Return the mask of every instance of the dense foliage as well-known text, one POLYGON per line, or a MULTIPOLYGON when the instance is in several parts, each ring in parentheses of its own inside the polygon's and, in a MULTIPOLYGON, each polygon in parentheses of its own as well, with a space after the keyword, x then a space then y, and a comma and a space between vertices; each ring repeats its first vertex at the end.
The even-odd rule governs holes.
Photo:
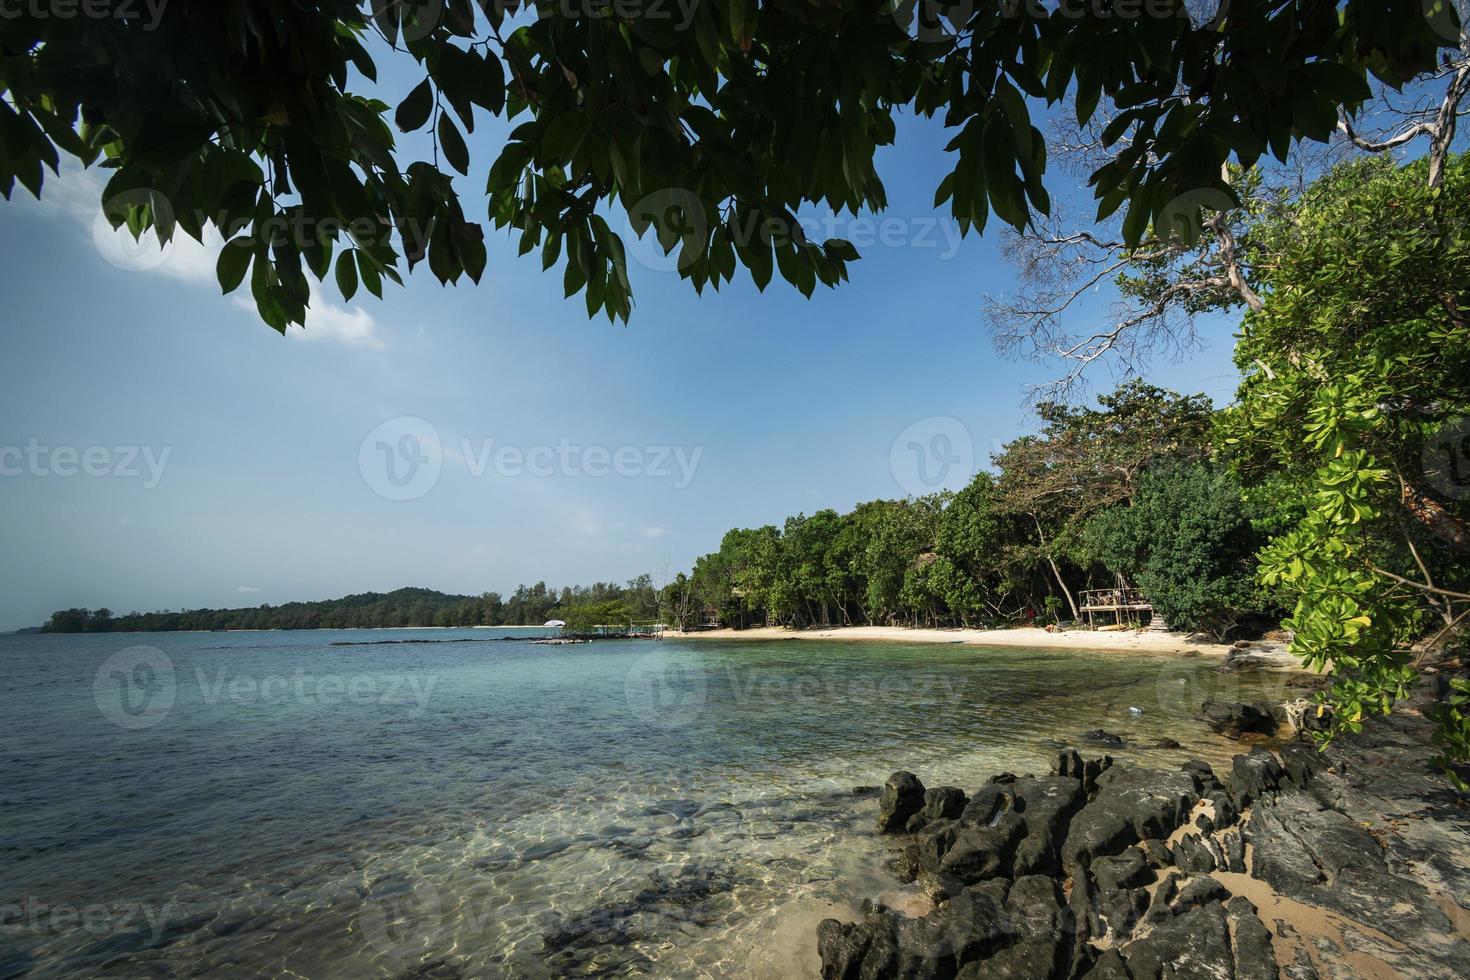
POLYGON ((1242 511, 1238 497, 1219 499, 1232 484, 1220 476, 1215 487, 1190 486, 1218 506, 1190 536, 1176 525, 1165 532, 1174 536, 1134 556, 1095 548, 1084 533, 1089 522, 1138 509, 1138 495, 1147 490, 1143 511, 1166 523, 1168 509, 1197 503, 1161 490, 1167 477, 1150 478, 1152 468, 1190 463, 1208 456, 1213 411, 1204 396, 1183 396, 1133 380, 1101 398, 1096 409, 1046 403, 1040 407, 1041 431, 1004 446, 994 459, 997 474, 982 472, 963 490, 913 499, 866 501, 844 515, 831 510, 788 518, 782 526, 728 531, 718 551, 700 558, 682 588, 692 596, 672 619, 683 624, 718 618, 721 623, 975 625, 1077 617, 1076 593, 1083 588, 1113 588, 1119 577, 1138 586, 1143 575, 1168 594, 1182 627, 1227 632, 1241 613, 1262 609, 1228 586, 1240 583, 1250 542, 1214 533, 1232 527, 1242 511), (1214 570, 1219 580, 1200 590, 1191 579, 1205 569, 1214 570))
MULTIPOLYGON (((1273 472, 1284 482, 1281 492, 1307 504, 1305 516, 1261 551, 1261 580, 1285 593, 1295 609, 1285 624, 1296 632, 1294 648, 1310 665, 1332 668, 1336 730, 1358 728, 1366 715, 1385 711, 1410 691, 1419 668, 1443 661, 1464 638, 1458 629, 1470 611, 1470 475, 1460 470, 1470 459, 1470 224, 1470 159, 1450 157, 1440 187, 1430 187, 1425 160, 1400 167, 1385 158, 1361 160, 1336 169, 1264 223, 1261 232, 1273 259, 1259 274, 1265 305, 1249 314, 1235 355, 1245 377, 1226 428, 1239 470, 1248 481, 1273 472)), ((1470 759, 1470 723, 1453 701, 1441 707, 1446 758, 1470 759)), ((1464 680, 1453 680, 1459 695, 1470 694, 1464 680)))
POLYGON ((584 608, 600 609, 599 615, 608 615, 609 607, 616 607, 618 616, 642 620, 655 618, 659 601, 650 577, 643 575, 622 586, 610 582, 555 590, 541 581, 532 586, 521 585, 506 599, 494 591, 475 596, 447 594, 428 589, 406 588, 387 593, 366 593, 317 602, 300 602, 235 609, 203 609, 114 615, 109 609, 73 609, 56 611, 42 629, 46 632, 66 633, 240 629, 281 629, 499 626, 506 625, 539 625, 554 617, 571 622, 575 612, 584 608))
POLYGON ((1224 638, 1243 616, 1269 611, 1272 602, 1256 584, 1254 555, 1263 540, 1253 526, 1240 485, 1230 472, 1201 463, 1161 466, 1141 475, 1131 506, 1111 508, 1098 514, 1084 531, 1088 550, 1109 569, 1131 577, 1172 628, 1209 633, 1224 638))
POLYGON ((874 168, 875 150, 894 141, 899 112, 943 117, 955 166, 935 193, 964 228, 983 227, 990 212, 1017 228, 1048 209, 1045 144, 1027 102, 1069 103, 1080 121, 1107 111, 1106 142, 1121 150, 1090 176, 1101 216, 1128 206, 1123 231, 1129 242, 1180 211, 1184 195, 1222 186, 1221 164, 1284 155, 1297 140, 1327 140, 1339 116, 1370 97, 1369 77, 1396 86, 1433 67, 1453 36, 1443 0, 1233 0, 1194 19, 1187 2, 913 4, 879 0, 735 0, 577 5, 466 0, 223 0, 168 3, 137 17, 104 0, 86 5, 109 16, 51 16, 45 5, 19 4, 0 19, 0 192, 42 192, 45 168, 58 170, 62 154, 111 169, 105 212, 135 235, 220 232, 227 240, 217 272, 225 291, 248 283, 260 316, 278 331, 306 319, 311 277, 334 280, 348 298, 425 261, 440 282, 481 278, 487 261, 483 227, 462 203, 454 175, 484 179, 489 220, 520 235, 522 253, 539 248, 544 268, 561 263, 566 294, 585 293, 587 311, 628 318, 632 298, 623 243, 604 217, 621 209, 641 235, 650 227, 696 288, 731 280, 741 265, 762 289, 776 272, 805 293, 841 281, 856 252, 845 240, 807 241, 796 219, 801 208, 882 209, 887 196, 874 168), (465 135, 488 117, 519 119, 493 164, 471 159, 465 135), (418 81, 395 108, 378 98, 378 62, 406 64, 418 81), (393 131, 429 133, 433 159, 408 160, 393 131))

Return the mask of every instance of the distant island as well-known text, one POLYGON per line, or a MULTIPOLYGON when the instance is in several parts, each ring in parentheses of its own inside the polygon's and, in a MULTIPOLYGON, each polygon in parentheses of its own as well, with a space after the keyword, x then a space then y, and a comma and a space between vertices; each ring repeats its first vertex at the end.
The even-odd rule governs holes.
POLYGON ((653 619, 658 611, 658 595, 648 574, 621 585, 606 582, 557 590, 540 581, 533 586, 520 585, 508 599, 493 591, 478 596, 451 594, 423 588, 404 588, 385 593, 367 592, 334 599, 230 609, 201 609, 114 614, 110 609, 74 608, 55 612, 39 631, 46 633, 153 632, 223 630, 512 626, 537 626, 583 607, 616 608, 632 619, 653 619))

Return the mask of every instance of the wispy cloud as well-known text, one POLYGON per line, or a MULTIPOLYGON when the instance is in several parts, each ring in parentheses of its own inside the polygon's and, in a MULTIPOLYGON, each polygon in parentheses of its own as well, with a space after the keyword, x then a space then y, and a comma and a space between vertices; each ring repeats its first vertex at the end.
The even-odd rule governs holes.
POLYGON ((640 534, 645 538, 653 539, 663 537, 668 533, 668 529, 662 526, 650 525, 641 525, 638 529, 640 534))
POLYGON ((244 594, 252 594, 261 592, 261 589, 256 587, 250 586, 242 585, 237 587, 236 592, 244 594))

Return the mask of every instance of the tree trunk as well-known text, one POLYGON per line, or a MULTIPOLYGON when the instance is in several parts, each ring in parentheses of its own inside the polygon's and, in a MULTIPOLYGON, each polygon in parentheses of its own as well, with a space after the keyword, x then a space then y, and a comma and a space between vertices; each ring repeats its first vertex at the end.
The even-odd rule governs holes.
MULTIPOLYGON (((1065 597, 1071 610, 1074 622, 1080 618, 1078 608, 1071 592, 1068 588, 1053 557, 1047 552, 1046 559, 1059 586, 1065 597)), ((1034 514, 1032 515, 1043 549, 1047 544, 1045 536, 1038 518, 1034 514)))

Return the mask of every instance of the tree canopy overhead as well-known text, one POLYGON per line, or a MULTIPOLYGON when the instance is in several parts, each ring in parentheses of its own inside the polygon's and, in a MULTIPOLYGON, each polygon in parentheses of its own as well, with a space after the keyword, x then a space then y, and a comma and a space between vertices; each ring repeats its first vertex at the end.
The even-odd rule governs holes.
POLYGON ((804 293, 840 282, 857 251, 845 240, 807 241, 795 219, 801 208, 882 209, 886 192, 874 168, 874 150, 893 141, 900 111, 939 117, 951 132, 952 171, 935 191, 964 229, 982 228, 991 213, 1018 229, 1048 209, 1045 142, 1032 120, 1033 107, 1070 102, 1081 122, 1108 111, 1104 140, 1119 150, 1089 178, 1102 217, 1126 208, 1124 239, 1136 244, 1151 225, 1196 218, 1202 189, 1231 194, 1221 167, 1286 154, 1298 140, 1323 140, 1370 96, 1369 77, 1396 86, 1435 66, 1440 49, 1456 43, 1454 12, 1441 0, 1234 0, 1200 12, 1182 0, 902 0, 625 0, 613 4, 484 0, 215 0, 171 3, 146 16, 60 17, 30 5, 0 21, 0 190, 9 196, 17 182, 37 196, 64 154, 112 169, 103 204, 113 223, 167 239, 180 230, 199 239, 211 225, 227 238, 217 273, 226 292, 248 283, 263 320, 279 330, 306 321, 310 276, 334 279, 348 299, 361 287, 375 294, 424 260, 439 281, 479 280, 487 263, 480 203, 462 200, 453 175, 485 180, 486 219, 519 235, 522 253, 539 248, 545 269, 561 263, 567 296, 583 292, 589 312, 628 319, 632 303, 624 246, 604 216, 622 209, 639 234, 651 229, 696 289, 731 281, 740 265, 762 289, 777 272, 804 293), (410 58, 424 78, 397 107, 372 97, 380 60, 410 58), (520 120, 493 162, 471 160, 463 135, 488 115, 520 120), (393 134, 428 129, 433 160, 410 160, 393 134))

